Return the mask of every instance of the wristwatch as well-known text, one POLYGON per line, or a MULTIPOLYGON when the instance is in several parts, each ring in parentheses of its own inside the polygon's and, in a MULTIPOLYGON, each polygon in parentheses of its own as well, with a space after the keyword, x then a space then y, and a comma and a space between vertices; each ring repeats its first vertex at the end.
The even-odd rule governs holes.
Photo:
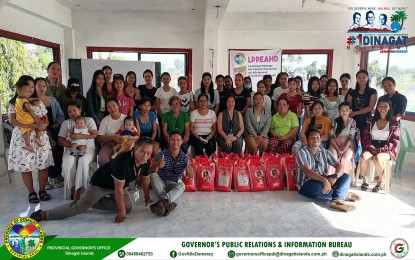
POLYGON ((330 178, 334 177, 337 181, 338 177, 338 175, 336 174, 331 174, 333 175, 329 175, 328 174, 327 179, 330 178))

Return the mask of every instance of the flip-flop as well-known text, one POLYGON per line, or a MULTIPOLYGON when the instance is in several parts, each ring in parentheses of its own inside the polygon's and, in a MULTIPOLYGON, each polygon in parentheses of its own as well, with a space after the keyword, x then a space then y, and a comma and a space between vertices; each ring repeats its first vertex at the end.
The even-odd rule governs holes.
POLYGON ((352 192, 348 192, 346 196, 346 201, 354 202, 362 199, 361 198, 358 194, 352 192))
POLYGON ((39 199, 36 192, 32 192, 28 195, 29 203, 30 203, 34 204, 39 203, 39 199))
POLYGON ((43 191, 39 191, 39 194, 38 192, 41 201, 46 201, 50 200, 50 196, 45 190, 43 191))
POLYGON ((338 200, 334 200, 330 202, 329 205, 331 208, 338 209, 347 212, 355 210, 357 208, 353 205, 348 205, 343 203, 342 201, 338 200))
POLYGON ((378 185, 376 185, 372 190, 372 192, 378 192, 382 190, 382 188, 378 185))

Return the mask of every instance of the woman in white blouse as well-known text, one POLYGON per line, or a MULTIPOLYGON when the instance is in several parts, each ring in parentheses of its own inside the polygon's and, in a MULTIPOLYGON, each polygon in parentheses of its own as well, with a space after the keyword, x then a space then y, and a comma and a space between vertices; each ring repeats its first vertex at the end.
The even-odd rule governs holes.
POLYGON ((399 124, 393 116, 392 105, 391 101, 387 98, 379 98, 374 116, 367 122, 367 125, 363 135, 362 144, 363 153, 360 159, 361 169, 363 177, 363 182, 361 186, 361 190, 367 190, 369 186, 366 179, 369 160, 372 159, 374 163, 376 171, 380 176, 376 185, 372 190, 372 192, 379 192, 382 188, 383 180, 384 162, 389 160, 396 161, 397 155, 397 147, 399 143, 400 135, 399 124))
POLYGON ((198 102, 199 106, 197 110, 192 111, 190 118, 190 130, 191 134, 190 139, 190 143, 193 147, 195 155, 202 155, 204 152, 209 156, 216 151, 216 141, 214 137, 216 132, 216 123, 217 119, 214 111, 208 108, 208 95, 202 92, 198 97, 198 102))

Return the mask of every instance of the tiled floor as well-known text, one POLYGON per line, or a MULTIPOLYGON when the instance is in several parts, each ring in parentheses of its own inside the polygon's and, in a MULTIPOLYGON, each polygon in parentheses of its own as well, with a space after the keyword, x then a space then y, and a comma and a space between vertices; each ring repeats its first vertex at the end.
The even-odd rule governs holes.
MULTIPOLYGON (((371 236, 392 237, 414 237, 415 230, 415 156, 408 155, 401 173, 393 174, 391 193, 387 195, 361 191, 357 189, 352 190, 361 195, 363 199, 356 203, 357 210, 347 213, 340 212, 330 209, 325 202, 311 200, 300 195, 295 191, 281 191, 253 193, 236 193, 207 192, 185 193, 178 201, 178 207, 169 217, 157 217, 150 212, 149 208, 144 206, 142 200, 136 203, 126 222, 121 224, 112 224, 115 214, 91 209, 87 213, 67 219, 56 221, 45 221, 40 222, 46 234, 64 237, 203 237, 333 237, 367 237, 371 236)), ((47 209, 63 203, 63 188, 50 191, 52 197, 51 201, 35 205, 27 203, 27 192, 23 185, 20 174, 15 174, 13 183, 9 184, 6 176, 2 175, 0 179, 0 206, 1 210, 0 219, 0 230, 4 230, 10 221, 19 216, 28 216, 32 212, 40 208, 47 209)), ((1 241, 0 246, 5 242, 1 241)))

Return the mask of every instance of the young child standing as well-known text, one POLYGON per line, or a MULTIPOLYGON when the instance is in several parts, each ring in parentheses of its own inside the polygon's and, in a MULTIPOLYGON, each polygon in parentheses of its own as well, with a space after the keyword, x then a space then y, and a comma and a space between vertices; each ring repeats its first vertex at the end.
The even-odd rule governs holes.
MULTIPOLYGON (((78 116, 75 120, 75 125, 72 130, 68 132, 68 134, 67 138, 69 138, 70 140, 70 135, 73 134, 88 135, 93 134, 91 135, 97 134, 97 130, 88 129, 87 127, 86 118, 83 116, 78 116)), ((90 140, 88 139, 77 139, 73 140, 71 139, 71 150, 70 155, 75 156, 77 153, 77 148, 79 151, 79 157, 81 157, 85 154, 87 142, 90 140)))
POLYGON ((116 144, 113 148, 114 155, 111 158, 113 159, 119 154, 125 151, 129 150, 133 148, 135 143, 138 139, 139 138, 139 134, 136 127, 135 128, 134 119, 132 116, 127 116, 124 120, 124 122, 123 127, 118 130, 117 134, 123 138, 123 142, 120 144, 116 144))
MULTIPOLYGON (((25 81, 18 81, 16 84, 16 89, 18 96, 16 99, 16 120, 23 124, 31 124, 35 123, 37 124, 41 123, 41 119, 38 118, 35 114, 29 101, 38 101, 35 99, 31 98, 31 92, 29 84, 25 81)), ((30 152, 35 153, 34 149, 30 143, 30 135, 32 131, 36 131, 36 136, 35 141, 38 146, 43 146, 41 142, 40 137, 43 131, 35 130, 31 128, 21 128, 22 132, 24 136, 25 145, 25 149, 30 152)))
POLYGON ((180 92, 176 93, 176 97, 177 96, 180 98, 181 102, 181 109, 182 111, 188 113, 190 116, 191 111, 195 110, 194 102, 193 97, 193 93, 191 93, 188 89, 188 85, 186 77, 182 76, 181 75, 178 79, 178 85, 180 88, 180 92))

